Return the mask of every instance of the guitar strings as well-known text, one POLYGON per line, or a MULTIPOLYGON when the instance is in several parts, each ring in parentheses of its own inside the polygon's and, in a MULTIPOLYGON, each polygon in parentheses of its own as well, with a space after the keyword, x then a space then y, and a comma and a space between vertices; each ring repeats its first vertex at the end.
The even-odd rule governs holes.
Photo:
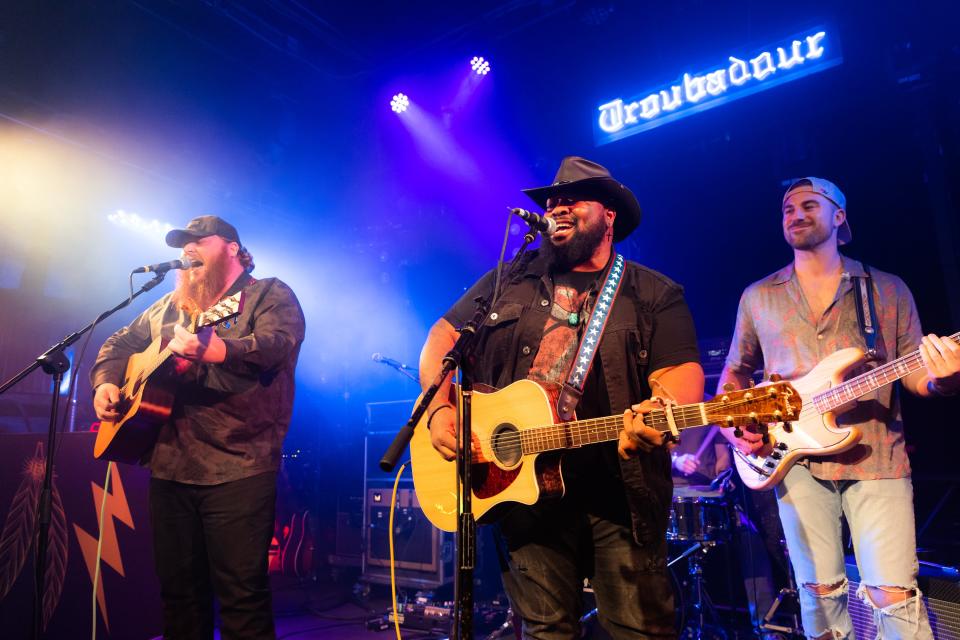
MULTIPOLYGON (((566 442, 587 436, 609 436, 610 440, 617 438, 622 425, 622 416, 609 416, 570 422, 538 426, 501 435, 478 439, 483 444, 490 444, 496 439, 502 446, 533 445, 548 442, 566 442)), ((897 373, 897 367, 906 367, 909 373, 923 365, 919 351, 915 351, 909 355, 859 375, 838 386, 814 395, 811 402, 803 404, 795 421, 810 417, 811 413, 821 414, 817 405, 843 398, 843 388, 850 388, 872 390, 903 377, 897 373), (872 380, 887 376, 892 370, 895 377, 889 381, 873 387, 872 380)), ((674 421, 679 423, 695 420, 699 422, 703 414, 700 408, 707 409, 710 402, 674 408, 674 421)), ((665 432, 670 429, 665 410, 656 410, 648 414, 650 422, 644 421, 649 427, 665 432)), ((724 408, 735 408, 744 404, 754 402, 758 399, 742 399, 727 403, 724 408)), ((947 338, 960 344, 960 331, 947 338)), ((723 422, 721 417, 718 421, 708 423, 723 422)), ((706 410, 708 416, 713 412, 706 410)))
MULTIPOLYGON (((922 366, 922 358, 918 349, 906 356, 879 366, 811 397, 811 401, 802 406, 798 420, 810 417, 811 412, 820 415, 849 401, 860 397, 866 393, 891 383, 918 369, 922 366), (846 396, 846 389, 852 389, 855 396, 846 396), (873 381, 880 377, 884 378, 884 382, 878 384, 873 381), (905 368, 907 373, 901 375, 897 368, 905 368), (894 375, 890 380, 886 379, 892 370, 894 375)), ((960 331, 947 338, 960 344, 960 331)), ((750 458, 760 459, 751 453, 750 458)))
MULTIPOLYGON (((884 364, 848 380, 837 386, 815 395, 813 399, 815 403, 826 403, 834 405, 825 407, 828 410, 845 402, 859 397, 867 392, 893 382, 918 369, 922 366, 922 358, 918 349, 906 356, 884 364), (849 397, 844 397, 844 388, 855 388, 856 395, 849 397), (876 385, 872 380, 884 377, 884 383, 876 385), (896 370, 900 367, 906 368, 906 373, 901 374, 896 370), (888 380, 886 379, 892 370, 892 377, 888 380)), ((947 338, 956 343, 960 343, 960 331, 947 338)))
MULTIPOLYGON (((536 448, 531 445, 548 442, 564 442, 578 438, 582 439, 586 436, 610 436, 603 439, 611 440, 617 437, 622 426, 623 415, 600 417, 571 422, 537 426, 515 432, 478 439, 481 444, 490 444, 495 440, 502 446, 530 445, 526 448, 536 448)), ((697 421, 695 426, 701 426, 703 414, 700 403, 693 405, 682 406, 674 408, 674 421, 679 422, 697 421)), ((665 410, 659 409, 645 415, 650 417, 649 426, 663 432, 670 430, 665 410)), ((757 402, 757 399, 741 399, 727 402, 723 409, 730 409, 757 402)), ((703 403, 703 409, 707 409, 710 402, 703 403)), ((717 412, 706 410, 708 416, 717 412)), ((725 416, 730 411, 722 411, 725 416)), ((679 428, 690 428, 685 425, 679 428)), ((603 441, 599 439, 594 442, 603 441)))

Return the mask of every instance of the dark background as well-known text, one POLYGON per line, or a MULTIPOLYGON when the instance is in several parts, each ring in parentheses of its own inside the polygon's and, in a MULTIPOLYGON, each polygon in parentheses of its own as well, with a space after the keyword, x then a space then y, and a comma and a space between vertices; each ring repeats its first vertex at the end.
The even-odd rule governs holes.
MULTIPOLYGON (((52 343, 127 295, 126 273, 134 266, 176 257, 157 231, 145 235, 107 220, 120 209, 178 227, 198 214, 215 213, 233 222, 258 262, 255 275, 277 275, 295 287, 308 317, 308 335, 299 363, 297 408, 287 443, 309 459, 319 512, 331 514, 342 497, 359 493, 368 404, 414 398, 418 386, 370 358, 374 352, 415 365, 429 325, 497 258, 509 206, 530 206, 518 189, 549 183, 563 155, 582 155, 600 162, 635 191, 645 211, 642 226, 619 249, 684 284, 701 339, 714 344, 729 338, 741 289, 791 260, 780 230, 779 200, 788 179, 806 175, 828 176, 845 190, 854 240, 844 253, 901 276, 912 287, 926 332, 953 333, 960 324, 957 205, 960 194, 960 16, 955 2, 629 2, 624 0, 332 3, 313 0, 99 1, 8 0, 0 6, 0 378, 9 378, 52 343), (597 106, 615 95, 641 94, 742 52, 781 41, 816 25, 825 25, 842 46, 843 65, 598 148, 591 129, 597 106), (421 117, 419 127, 407 126, 387 106, 396 91, 409 94, 421 117), (469 90, 468 59, 477 54, 492 60, 492 72, 469 90)), ((956 400, 915 401, 904 399, 918 488, 918 526, 956 479, 956 400)), ((4 430, 44 430, 49 380, 36 372, 0 400, 4 430)), ((169 284, 98 327, 81 364, 74 425, 85 430, 93 419, 85 376, 101 340, 155 299, 169 284)), ((959 538, 955 496, 926 529, 927 542, 959 538)))

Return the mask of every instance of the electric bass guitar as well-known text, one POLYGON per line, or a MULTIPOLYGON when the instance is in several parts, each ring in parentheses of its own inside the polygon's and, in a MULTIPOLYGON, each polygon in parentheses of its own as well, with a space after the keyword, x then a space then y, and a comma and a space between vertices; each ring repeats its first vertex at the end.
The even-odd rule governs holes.
MULTIPOLYGON (((565 450, 618 439, 623 426, 623 415, 559 423, 555 411, 555 393, 532 380, 520 380, 502 389, 486 393, 474 391, 472 402, 472 511, 478 522, 484 524, 495 520, 500 511, 512 503, 533 504, 543 497, 560 497, 564 492, 560 455, 565 450)), ((665 434, 714 423, 731 427, 754 425, 764 422, 795 419, 802 409, 796 392, 789 383, 781 382, 760 388, 730 392, 709 401, 655 410, 643 416, 644 424, 665 434)), ((424 417, 415 429, 410 446, 414 486, 421 508, 432 524, 443 531, 453 531, 457 528, 458 500, 456 462, 444 459, 432 446, 424 417)))
MULTIPOLYGON (((772 448, 766 456, 744 454, 734 447, 734 459, 741 479, 746 486, 758 490, 770 489, 780 482, 795 462, 806 456, 823 456, 842 452, 854 447, 863 436, 856 426, 838 426, 836 416, 853 406, 859 398, 896 381, 923 367, 919 350, 844 381, 846 373, 865 362, 865 354, 860 348, 845 348, 824 359, 802 378, 792 381, 792 385, 799 392, 802 406, 799 419, 768 425, 767 430, 772 448)), ((960 344, 960 331, 948 338, 960 344)))
MULTIPOLYGON (((168 345, 170 341, 158 336, 144 351, 131 356, 128 361, 117 410, 121 417, 114 421, 101 420, 94 448, 94 458, 136 464, 155 444, 160 428, 169 420, 175 394, 176 378, 168 345)), ((239 315, 242 310, 243 291, 222 300, 199 316, 190 328, 193 333, 202 328, 223 323, 239 315)))

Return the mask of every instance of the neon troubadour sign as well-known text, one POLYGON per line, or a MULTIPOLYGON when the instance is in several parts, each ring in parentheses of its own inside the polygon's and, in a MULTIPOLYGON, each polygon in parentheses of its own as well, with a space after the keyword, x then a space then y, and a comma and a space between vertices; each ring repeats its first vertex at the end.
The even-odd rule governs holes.
POLYGON ((780 44, 767 47, 750 55, 730 55, 726 61, 700 73, 684 73, 678 81, 667 87, 651 91, 644 97, 628 101, 618 98, 599 106, 594 128, 597 145, 608 143, 667 123, 722 104, 843 63, 839 47, 823 29, 813 29, 809 33, 797 36, 780 44))

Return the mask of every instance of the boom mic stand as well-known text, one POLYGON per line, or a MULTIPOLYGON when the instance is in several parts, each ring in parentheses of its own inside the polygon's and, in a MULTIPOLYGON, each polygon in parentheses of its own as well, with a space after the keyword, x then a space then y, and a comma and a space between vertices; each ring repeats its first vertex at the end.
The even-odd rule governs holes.
POLYGON ((64 350, 75 343, 78 339, 102 321, 117 311, 129 305, 135 298, 160 284, 166 275, 164 271, 156 273, 155 277, 146 283, 135 293, 111 309, 100 314, 95 320, 79 330, 70 334, 48 349, 25 368, 0 386, 0 396, 38 368, 53 376, 52 396, 44 474, 38 505, 38 524, 35 566, 35 582, 32 638, 41 638, 43 623, 43 596, 51 514, 52 479, 54 463, 56 427, 59 405, 59 393, 64 374, 70 367, 69 359, 64 355, 64 350))
MULTIPOLYGON (((443 358, 443 367, 429 387, 425 390, 407 423, 400 430, 380 461, 379 466, 385 472, 391 472, 413 435, 414 430, 441 386, 454 369, 459 369, 461 380, 460 428, 457 433, 458 440, 456 468, 458 479, 458 498, 460 507, 455 542, 457 563, 455 572, 453 626, 451 637, 457 640, 471 640, 473 636, 473 579, 476 560, 476 522, 472 512, 472 414, 471 410, 473 389, 472 364, 473 352, 489 311, 499 294, 495 287, 489 298, 477 297, 474 316, 460 330, 460 336, 453 347, 443 358)), ((524 235, 524 241, 509 265, 508 276, 513 275, 528 246, 536 238, 536 230, 532 228, 524 235)))

